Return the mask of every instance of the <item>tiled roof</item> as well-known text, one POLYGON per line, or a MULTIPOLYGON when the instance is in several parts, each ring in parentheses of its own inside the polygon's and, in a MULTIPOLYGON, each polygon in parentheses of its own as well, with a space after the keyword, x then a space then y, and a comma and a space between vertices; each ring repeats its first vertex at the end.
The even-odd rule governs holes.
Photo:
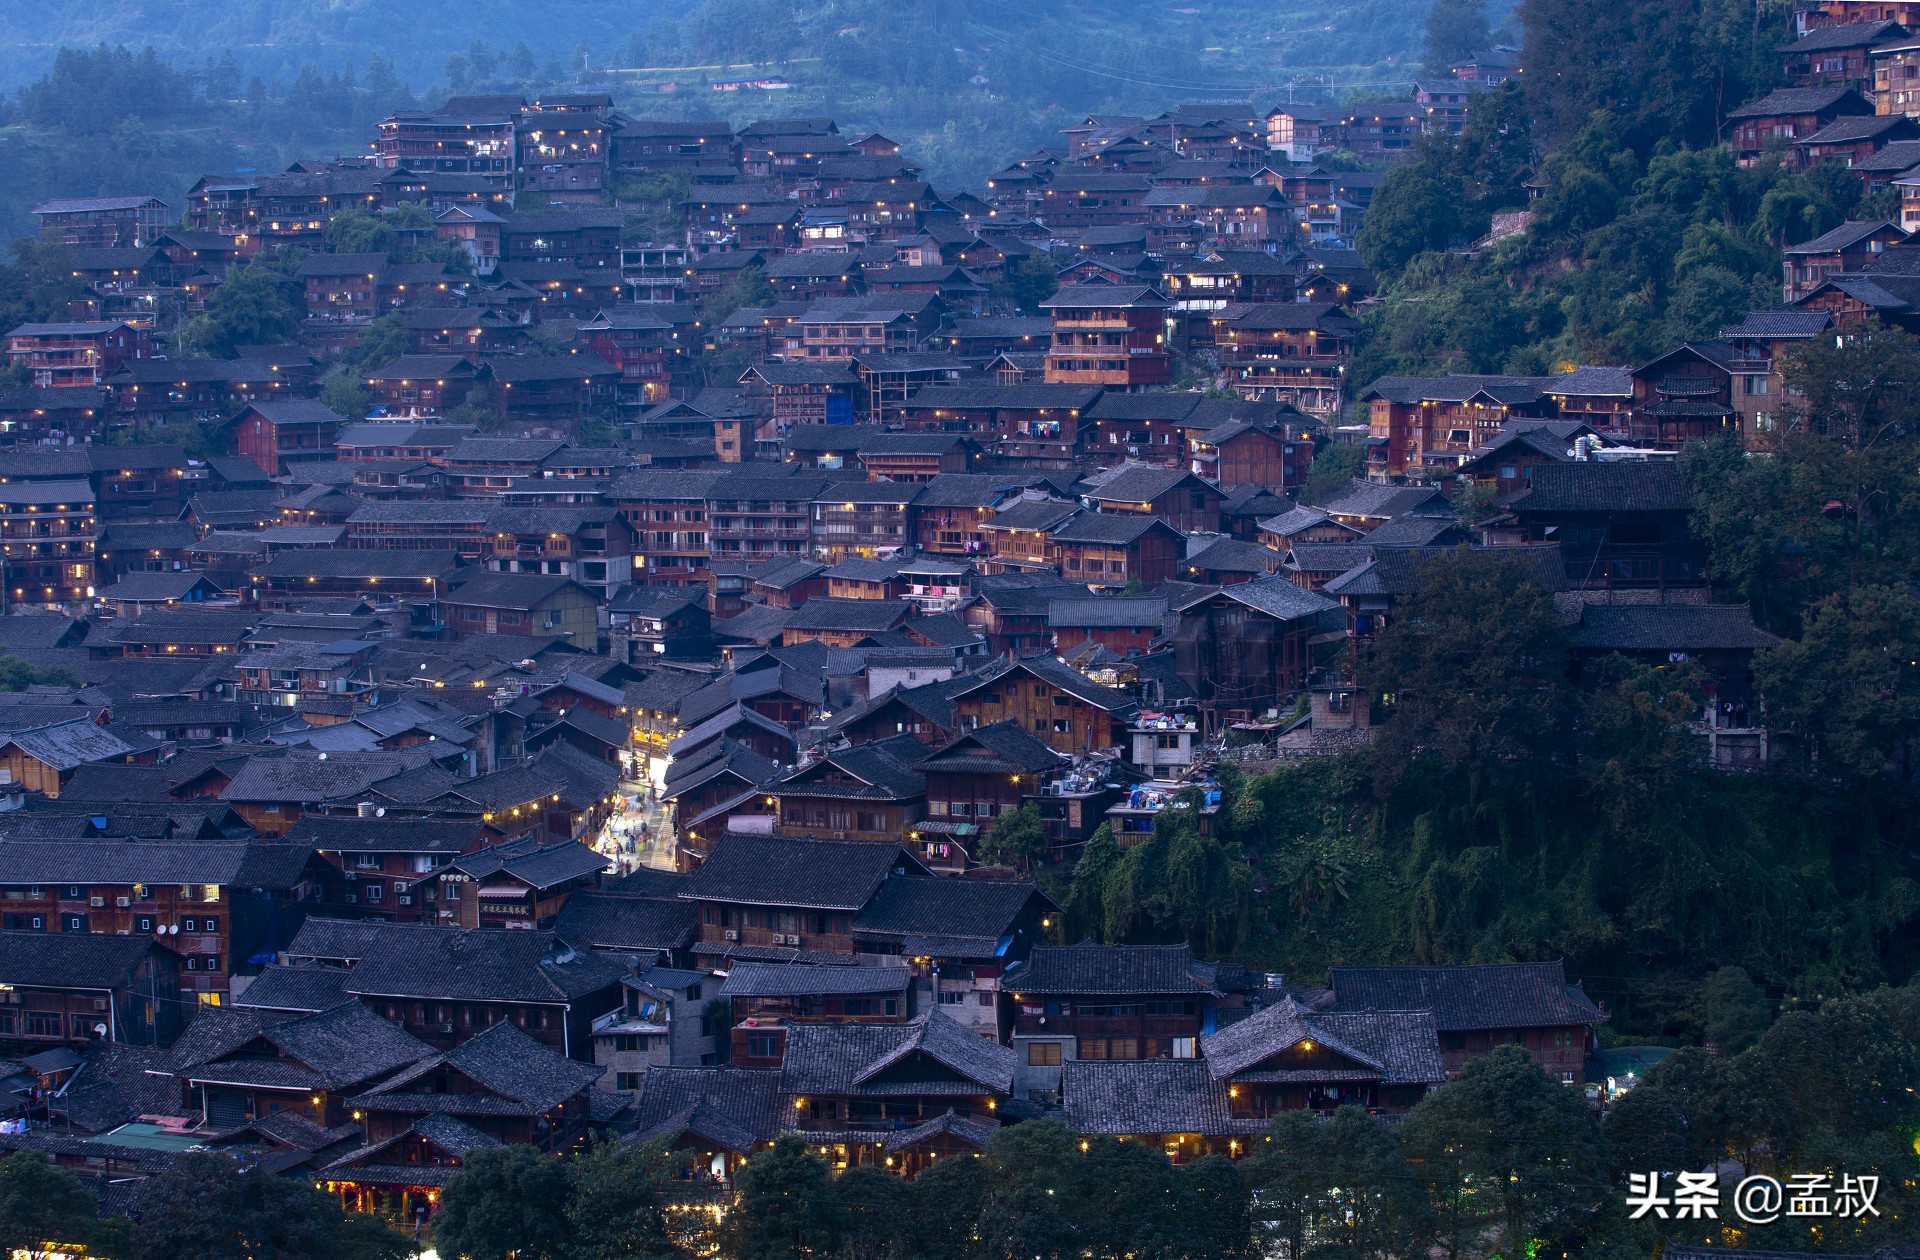
POLYGON ((888 880, 852 922, 855 939, 899 943, 907 953, 931 953, 944 957, 997 958, 1002 945, 1010 936, 1022 911, 1036 895, 1049 905, 1034 886, 1025 882, 938 878, 899 878, 888 880))
POLYGON ((348 992, 378 996, 461 1001, 520 1001, 558 1004, 575 999, 618 982, 620 966, 560 943, 552 932, 496 929, 454 929, 385 924, 386 929, 370 942, 346 985, 348 992))
POLYGON ((585 844, 569 839, 550 845, 541 845, 535 839, 509 841, 454 858, 451 868, 479 879, 504 875, 521 881, 536 889, 547 890, 577 879, 597 874, 613 864, 611 860, 585 844))
POLYGON ((1527 376, 1448 374, 1440 377, 1384 376, 1374 381, 1360 395, 1362 400, 1378 396, 1404 405, 1428 401, 1463 402, 1483 393, 1498 403, 1532 403, 1540 397, 1547 378, 1527 376))
POLYGON ((857 911, 866 905, 889 875, 899 872, 919 873, 923 869, 895 844, 814 840, 729 834, 721 840, 680 895, 693 901, 719 901, 828 910, 857 911))
POLYGON ((1116 503, 1146 503, 1188 482, 1220 498, 1225 498, 1216 488, 1209 485, 1187 470, 1135 464, 1125 467, 1102 479, 1088 495, 1097 501, 1116 503))
POLYGON ((735 962, 729 972, 719 994, 721 998, 836 995, 903 994, 912 985, 912 968, 903 965, 883 966, 831 966, 750 962, 735 962))
POLYGON ((1779 116, 1816 114, 1838 110, 1843 105, 1853 106, 1841 112, 1868 114, 1872 112, 1872 106, 1861 98, 1853 89, 1845 87, 1778 88, 1761 98, 1734 109, 1726 115, 1729 122, 1745 118, 1762 118, 1779 116))
POLYGON ((787 628, 795 630, 858 632, 875 632, 895 629, 906 619, 911 609, 899 600, 867 600, 818 597, 804 601, 787 621, 787 628))
POLYGON ((1597 1023, 1605 1017, 1576 986, 1567 983, 1561 961, 1546 963, 1489 964, 1465 966, 1333 967, 1329 973, 1333 1012, 1432 1010, 1436 1027, 1441 1031, 1518 1028, 1597 1023))
POLYGON ((1578 647, 1601 651, 1685 651, 1754 650, 1773 646, 1779 639, 1755 625, 1748 605, 1612 605, 1586 604, 1573 638, 1578 647))
POLYGON ((796 1096, 978 1096, 983 1092, 1005 1095, 1012 1089, 1015 1052, 968 1029, 937 1009, 905 1025, 795 1024, 788 1028, 780 1079, 782 1092, 796 1096))
POLYGON ((369 921, 331 919, 318 916, 309 916, 302 923, 294 938, 282 952, 286 957, 296 960, 318 959, 343 961, 350 965, 356 963, 375 947, 387 931, 387 925, 369 921))
POLYGON ((1306 1041, 1346 1059, 1363 1074, 1387 1084, 1436 1084, 1445 1079, 1433 1017, 1429 1010, 1360 1012, 1335 1015, 1312 1012, 1289 997, 1203 1038, 1202 1048, 1208 1068, 1216 1079, 1301 1080, 1325 1079, 1342 1074, 1343 1068, 1305 1068, 1266 1064, 1274 1057, 1306 1041))
MULTIPOLYGON (((1787 247, 1784 252, 1787 256, 1820 254, 1841 252, 1886 229, 1893 228, 1897 230, 1897 225, 1887 220, 1871 220, 1846 222, 1806 242, 1787 247)), ((1859 124, 1873 121, 1890 122, 1906 121, 1905 115, 1895 117, 1875 116, 1871 118, 1844 120, 1822 131, 1821 136, 1846 123, 1859 124)))
POLYGON ((441 1110, 429 1101, 436 1097, 447 1100, 446 1113, 457 1114, 459 1095, 412 1090, 407 1087, 428 1081, 443 1068, 450 1068, 485 1087, 498 1098, 519 1104, 523 1114, 540 1115, 592 1086, 604 1072, 602 1068, 569 1059, 526 1034, 510 1022, 501 1021, 448 1052, 427 1059, 357 1099, 354 1103, 380 1109, 417 1109, 428 1114, 441 1110))
POLYGON ((1400 487, 1355 480, 1319 507, 1330 514, 1374 518, 1390 518, 1419 511, 1429 513, 1441 509, 1451 515, 1452 509, 1441 492, 1433 487, 1400 487))
POLYGON ((1214 993, 1217 965, 1193 959, 1188 946, 1152 946, 1100 945, 1089 942, 1070 946, 1035 946, 1024 967, 1008 976, 1004 986, 1023 994, 1071 996, 1085 994, 1141 995, 1148 994, 1179 994, 1202 995, 1214 993))
POLYGON ((966 732, 937 749, 918 764, 922 771, 962 771, 1020 774, 1037 774, 1062 766, 1067 760, 1043 741, 1026 731, 1016 720, 1008 719, 966 732))
POLYGON ((1225 586, 1220 592, 1222 596, 1281 621, 1298 620, 1330 612, 1339 607, 1334 600, 1296 585, 1284 577, 1278 575, 1225 586))
POLYGON ((649 1141, 688 1132, 742 1155, 779 1134, 781 1123, 780 1071, 765 1068, 654 1068, 644 1074, 633 1107, 636 1141, 649 1141))
POLYGON ((1279 553, 1261 545, 1234 538, 1220 538, 1199 551, 1189 555, 1185 563, 1191 568, 1211 572, 1268 574, 1276 571, 1282 558, 1279 553))
POLYGON ((1163 598, 1141 597, 1059 597, 1048 602, 1047 626, 1057 629, 1092 629, 1159 628, 1167 613, 1167 604, 1163 598))
MULTIPOLYGON (((284 1068, 305 1068, 318 1087, 337 1089, 362 1083, 434 1055, 432 1048, 356 1002, 347 1002, 310 1015, 264 1025, 257 1036, 276 1048, 281 1059, 263 1061, 284 1068)), ((222 1061, 239 1046, 214 1056, 189 1062, 176 1057, 177 1073, 189 1080, 252 1082, 243 1073, 264 1063, 253 1055, 234 1061, 222 1061)))
POLYGON ((0 981, 12 986, 107 989, 129 984, 138 965, 157 948, 151 938, 117 935, 0 931, 0 981))
MULTIPOLYGON (((282 873, 269 869, 290 864, 302 869, 312 852, 311 846, 242 841, 134 840, 124 839, 58 843, 12 840, 0 845, 0 884, 164 884, 265 885, 257 876, 282 873)), ((283 888, 298 880, 297 868, 293 880, 274 885, 283 888)))
POLYGON ((236 1007, 293 1012, 318 1012, 356 1000, 343 989, 349 972, 338 967, 272 965, 265 968, 232 1001, 236 1007))
POLYGON ((580 949, 654 951, 670 951, 682 948, 692 940, 699 920, 697 907, 672 895, 643 895, 639 892, 579 891, 572 893, 553 928, 554 936, 580 949))
POLYGON ((1066 544, 1128 544, 1156 529, 1169 531, 1173 528, 1159 517, 1142 512, 1079 512, 1050 533, 1051 541, 1066 544))
POLYGON ((1817 335, 1833 325, 1833 316, 1828 310, 1789 307, 1749 313, 1739 324, 1721 330, 1718 335, 1721 340, 1790 338, 1803 339, 1817 335))
POLYGON ((1231 1114, 1226 1084, 1213 1078, 1204 1062, 1149 1059, 1134 1061, 1067 1060, 1062 1066, 1063 1121, 1069 1130, 1086 1135, 1155 1135, 1165 1133, 1190 1133, 1208 1136, 1257 1133, 1267 1123, 1262 1120, 1235 1120, 1231 1114))
POLYGON ((1678 465, 1666 462, 1602 462, 1572 461, 1562 464, 1541 464, 1532 469, 1529 488, 1516 495, 1509 506, 1522 512, 1548 512, 1689 511, 1692 506, 1691 492, 1678 465))

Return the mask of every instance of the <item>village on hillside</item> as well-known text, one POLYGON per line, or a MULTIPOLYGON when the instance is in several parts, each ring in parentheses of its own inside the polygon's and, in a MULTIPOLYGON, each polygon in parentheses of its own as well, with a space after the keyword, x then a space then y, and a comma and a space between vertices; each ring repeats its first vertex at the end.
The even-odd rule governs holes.
MULTIPOLYGON (((1246 781, 1364 751, 1408 708, 1368 667, 1442 574, 1501 573, 1538 592, 1566 646, 1568 695, 1617 684, 1619 665, 1685 668, 1701 687, 1676 720, 1689 755, 1721 777, 1754 776, 1809 752, 1809 730, 1770 711, 1754 662, 1782 641, 1717 572, 1682 451, 1715 441, 1767 459, 1795 424, 1794 356, 1879 329, 1920 330, 1920 4, 1827 0, 1801 13, 1775 89, 1727 112, 1734 161, 1833 162, 1897 216, 1851 221, 1787 248, 1777 290, 1737 322, 1637 363, 1563 363, 1545 374, 1353 375, 1378 281, 1354 247, 1385 171, 1526 71, 1517 47, 1490 46, 1392 100, 1335 105, 1188 102, 1153 117, 1085 116, 972 191, 932 187, 899 143, 819 117, 729 123, 636 117, 603 93, 459 97, 382 119, 363 154, 199 179, 180 204, 158 188, 40 204, 38 256, 69 295, 63 313, 6 329, 0 482, 0 772, 0 1151, 38 1151, 112 1195, 205 1150, 247 1161, 424 1238, 470 1159, 503 1146, 573 1156, 616 1142, 662 1151, 672 1212, 719 1212, 748 1168, 795 1135, 836 1173, 873 1168, 913 1180, 1028 1120, 1193 1161, 1250 1156, 1287 1115, 1357 1108, 1395 1123, 1486 1056, 1516 1046, 1591 1117, 1610 1110, 1670 1048, 1622 1046, 1598 982, 1560 959, 1339 958, 1304 975, 1253 966, 1220 936, 1113 931, 1075 872, 1154 844, 1218 842, 1245 829, 1246 781)), ((1236 876, 1276 914, 1302 913, 1244 860, 1236 876)), ((1526 234, 1533 211, 1511 210, 1468 253, 1526 234)))

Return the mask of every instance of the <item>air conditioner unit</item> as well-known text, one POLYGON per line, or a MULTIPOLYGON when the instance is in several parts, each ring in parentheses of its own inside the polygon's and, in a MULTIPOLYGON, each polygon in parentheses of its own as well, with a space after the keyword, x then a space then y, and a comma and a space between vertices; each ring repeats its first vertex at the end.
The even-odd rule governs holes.
POLYGON ((397 899, 399 905, 406 906, 411 906, 414 901, 413 896, 408 894, 400 894, 397 899))
POLYGON ((95 998, 93 1001, 93 1009, 97 1012, 106 1011, 108 1004, 106 998, 95 998))
POLYGON ((732 929, 728 929, 724 931, 724 939, 728 941, 739 941, 739 931, 732 929))
POLYGON ((451 1022, 444 1022, 438 1026, 440 1033, 444 1035, 452 1035, 455 1031, 455 1025, 451 1022))
POLYGON ((347 893, 344 899, 347 904, 357 904, 359 899, 357 894, 347 893))
POLYGON ((115 905, 119 908, 128 908, 131 903, 130 898, 125 896, 115 897, 115 905))
POLYGON ((355 881, 359 878, 358 873, 353 870, 347 870, 343 872, 344 879, 350 882, 355 881))
POLYGON ((16 992, 7 992, 0 995, 0 1002, 12 1005, 17 1005, 21 1002, 20 995, 16 992))
POLYGON ((95 896, 89 898, 89 905, 93 908, 104 908, 106 904, 105 898, 101 896, 95 896))

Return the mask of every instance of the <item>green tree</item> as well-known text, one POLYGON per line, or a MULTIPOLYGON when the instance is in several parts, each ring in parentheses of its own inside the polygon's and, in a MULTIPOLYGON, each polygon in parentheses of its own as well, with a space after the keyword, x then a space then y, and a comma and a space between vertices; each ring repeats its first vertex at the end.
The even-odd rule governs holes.
POLYGON ((670 1175, 664 1161, 664 1147, 603 1140, 571 1164, 571 1193, 566 1203, 567 1240, 562 1253, 566 1260, 667 1260, 680 1254, 670 1236, 663 1187, 670 1175))
POLYGON ((340 416, 353 420, 364 419, 372 405, 374 396, 372 390, 362 383, 356 372, 343 368, 327 377, 321 388, 319 400, 340 416))
POLYGON ((1050 257, 1042 252, 1034 252, 1005 267, 990 285, 990 295, 995 304, 1026 314, 1040 314, 1040 304, 1055 293, 1059 286, 1058 273, 1050 257))
POLYGON ((1244 1175, 1258 1196, 1269 1242, 1284 1256, 1301 1257, 1329 1245, 1353 1256, 1381 1260, 1422 1253, 1433 1236, 1429 1205, 1407 1166, 1397 1137, 1359 1107, 1338 1108, 1329 1123, 1305 1111, 1287 1111, 1276 1117, 1244 1163, 1244 1175))
POLYGON ((1366 448, 1355 442, 1333 441, 1321 445, 1316 451, 1305 483, 1296 500, 1303 505, 1322 504, 1349 488, 1353 480, 1365 476, 1366 448))
POLYGON ((883 1168, 859 1165, 840 1174, 835 1189, 846 1215, 845 1253, 849 1260, 897 1260, 917 1252, 912 1231, 913 1190, 909 1182, 883 1168))
POLYGON ((82 1251, 99 1236, 98 1196, 71 1171, 56 1167, 39 1151, 21 1150, 0 1160, 0 1248, 8 1255, 36 1252, 44 1242, 72 1243, 71 1250, 82 1251))
POLYGON ((1063 936, 1069 943, 1088 939, 1105 940, 1107 928, 1106 889, 1121 861, 1121 853, 1109 823, 1102 822, 1089 838, 1075 867, 1065 908, 1063 936))
POLYGON ((0 655, 0 692, 22 692, 35 685, 78 686, 77 680, 71 671, 61 666, 35 666, 10 655, 0 655))
POLYGON ((395 238, 392 228, 383 217, 363 211, 351 209, 331 215, 322 234, 331 252, 353 254, 372 253, 387 254, 394 248, 395 238))
POLYGON ((1787 639, 1755 656, 1754 673, 1772 720, 1789 724, 1809 737, 1823 767, 1867 780, 1891 771, 1903 778, 1912 767, 1911 746, 1920 725, 1920 601, 1906 588, 1870 586, 1832 596, 1809 612, 1799 639, 1787 639))
POLYGON ((350 1212, 341 1219, 334 1260, 410 1260, 420 1251, 417 1239, 398 1231, 380 1217, 358 1212, 350 1212))
MULTIPOLYGON (((978 1230, 988 1191, 988 1172, 983 1160, 969 1159, 939 1160, 922 1170, 910 1185, 911 1195, 907 1210, 911 1233, 912 1251, 917 1260, 977 1260, 981 1253, 981 1241, 978 1230)), ((857 1214, 860 1208, 856 1203, 850 1210, 857 1214)))
POLYGON ((1064 1260, 1080 1251, 1072 1210, 1073 1196, 1078 1189, 1078 1156, 1071 1135, 1051 1121, 1029 1121, 994 1132, 984 1153, 987 1191, 979 1218, 978 1233, 986 1256, 993 1260, 1064 1260))
POLYGON ((1427 251, 1447 249, 1462 234, 1459 215, 1460 195, 1435 147, 1427 146, 1412 158, 1393 167, 1378 185, 1354 245, 1368 266, 1388 278, 1398 274, 1415 256, 1427 251))
POLYGON ((209 297, 205 314, 191 322, 182 340, 202 357, 231 357, 236 347, 244 345, 285 343, 294 339, 300 329, 300 317, 288 295, 285 280, 263 267, 230 267, 225 280, 209 297))
POLYGON ((334 1257, 340 1242, 341 1216, 338 1205, 305 1182, 287 1179, 258 1168, 245 1168, 221 1156, 189 1154, 181 1156, 165 1171, 143 1184, 137 1238, 143 1260, 311 1260, 334 1257))
POLYGON ((433 1223, 436 1248, 443 1255, 469 1260, 558 1260, 564 1253, 570 1235, 569 1198, 571 1187, 568 1169, 556 1159, 523 1144, 474 1151, 444 1191, 433 1223))
POLYGON ((1796 399, 1791 424, 1779 440, 1781 454, 1792 463, 1805 496, 1826 495, 1822 511, 1844 519, 1848 527, 1849 585, 1871 579, 1897 558, 1910 566, 1920 553, 1920 515, 1909 506, 1920 498, 1920 394, 1912 386, 1920 377, 1920 341, 1903 331, 1878 326, 1828 339, 1814 339, 1793 353, 1785 374, 1789 394, 1796 399))
POLYGON ((1398 603, 1387 629, 1379 635, 1362 670, 1369 692, 1390 698, 1391 718, 1378 743, 1378 761, 1384 765, 1403 764, 1419 752, 1431 751, 1451 766, 1481 774, 1503 759, 1540 757, 1554 747, 1566 708, 1562 682, 1566 658, 1566 633, 1549 594, 1534 579, 1538 555, 1459 549, 1423 562, 1418 589, 1398 603))
POLYGON ((1023 870, 1045 858, 1050 850, 1050 843, 1036 803, 1028 801, 1015 810, 1002 812, 993 821, 979 843, 979 858, 983 863, 1014 866, 1023 870))
POLYGON ((1491 39, 1484 0, 1434 0, 1426 20, 1422 60, 1429 74, 1440 75, 1453 63, 1490 47, 1491 39))
POLYGON ((703 323, 709 328, 716 327, 741 307, 771 305, 776 296, 760 268, 749 266, 741 269, 725 288, 703 300, 701 306, 703 323))
POLYGON ((1192 1255, 1223 1260, 1247 1260, 1256 1254, 1253 1241, 1252 1204, 1249 1187, 1233 1160, 1217 1154, 1182 1163, 1177 1170, 1181 1188, 1190 1205, 1183 1227, 1190 1242, 1192 1255))
POLYGON ((735 1260, 810 1260, 833 1255, 840 1249, 846 1234, 846 1213, 834 1190, 831 1174, 826 1164, 798 1137, 790 1134, 779 1137, 770 1149, 754 1157, 738 1172, 736 1198, 722 1225, 721 1251, 735 1260))
POLYGON ((1443 1216, 1461 1187, 1455 1176, 1463 1177, 1500 1223, 1500 1248, 1509 1256, 1544 1245, 1576 1251, 1609 1225, 1615 1206, 1598 1123, 1588 1112, 1581 1093, 1545 1075, 1522 1047, 1509 1045, 1469 1061, 1459 1076, 1419 1101, 1403 1124, 1408 1150, 1430 1180, 1443 1216))
POLYGON ((1701 1029, 1705 1039, 1727 1054, 1739 1053, 1754 1044, 1771 1024, 1772 1008, 1764 993, 1742 967, 1725 966, 1718 969, 1702 983, 1699 1000, 1701 1029))
POLYGON ((400 312, 389 312, 378 317, 364 329, 357 344, 341 355, 341 362, 354 370, 356 377, 363 376, 368 371, 385 365, 410 349, 410 337, 400 312))

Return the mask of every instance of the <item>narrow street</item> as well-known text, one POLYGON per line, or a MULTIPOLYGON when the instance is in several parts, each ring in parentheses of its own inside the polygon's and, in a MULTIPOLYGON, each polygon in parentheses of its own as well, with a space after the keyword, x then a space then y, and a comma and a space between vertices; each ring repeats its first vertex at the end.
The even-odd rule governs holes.
POLYGON ((670 824, 671 811, 665 802, 653 797, 654 785, 644 780, 622 778, 619 786, 620 804, 593 842, 594 849, 616 861, 615 874, 623 875, 641 866, 664 870, 675 870, 675 845, 670 824))

